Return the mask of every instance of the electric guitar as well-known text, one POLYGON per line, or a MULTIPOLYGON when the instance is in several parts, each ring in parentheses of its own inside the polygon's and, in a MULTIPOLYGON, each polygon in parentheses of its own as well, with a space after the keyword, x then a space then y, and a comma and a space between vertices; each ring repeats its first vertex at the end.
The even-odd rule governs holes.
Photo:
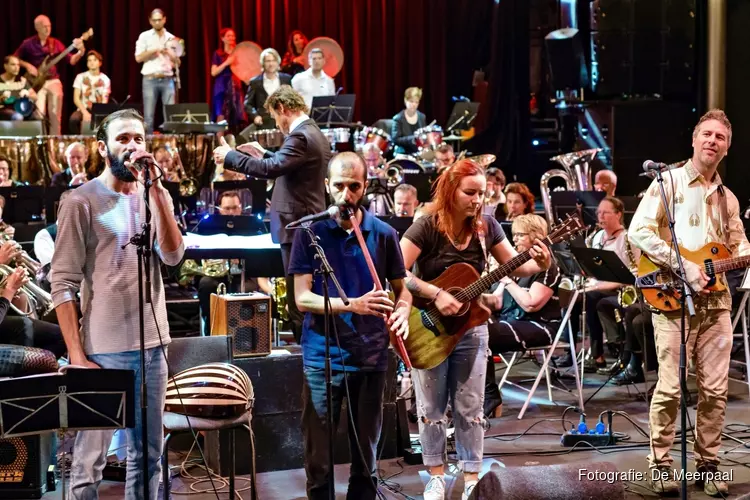
MULTIPOLYGON (((479 302, 479 297, 497 282, 531 259, 529 251, 525 251, 483 277, 468 263, 460 263, 452 265, 437 278, 429 282, 454 296, 463 306, 455 316, 442 316, 433 301, 414 296, 409 319, 409 336, 403 341, 413 367, 420 369, 429 369, 438 365, 448 357, 467 330, 487 322, 491 314, 489 310, 479 302)), ((586 228, 577 216, 569 216, 552 230, 547 237, 542 240, 547 247, 570 238, 586 228)), ((393 333, 391 341, 395 341, 393 333)))
MULTIPOLYGON (((644 253, 639 262, 636 286, 641 289, 645 301, 653 307, 661 311, 668 312, 680 310, 681 304, 682 287, 678 278, 670 268, 655 264, 644 253)), ((680 246, 681 255, 687 260, 702 267, 705 273, 711 278, 705 289, 712 291, 724 291, 727 287, 722 275, 725 271, 750 267, 750 256, 732 258, 730 252, 722 243, 709 243, 696 251, 686 250, 680 246)))
MULTIPOLYGON (((30 79, 32 87, 35 91, 41 90, 48 78, 49 70, 53 67, 64 57, 75 49, 75 46, 72 42, 65 50, 57 55, 50 61, 50 55, 46 56, 42 63, 37 70, 37 75, 30 79)), ((90 28, 80 36, 81 40, 88 41, 93 36, 94 32, 92 28, 90 28)))

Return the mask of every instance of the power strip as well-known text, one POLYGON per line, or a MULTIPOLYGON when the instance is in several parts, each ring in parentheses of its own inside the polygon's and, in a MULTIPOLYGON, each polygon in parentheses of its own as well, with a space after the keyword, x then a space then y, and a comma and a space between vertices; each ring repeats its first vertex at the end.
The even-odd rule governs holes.
POLYGON ((581 442, 586 442, 597 447, 612 445, 616 444, 617 438, 606 433, 604 434, 580 434, 576 432, 575 434, 569 431, 562 435, 561 440, 562 447, 572 447, 581 442))

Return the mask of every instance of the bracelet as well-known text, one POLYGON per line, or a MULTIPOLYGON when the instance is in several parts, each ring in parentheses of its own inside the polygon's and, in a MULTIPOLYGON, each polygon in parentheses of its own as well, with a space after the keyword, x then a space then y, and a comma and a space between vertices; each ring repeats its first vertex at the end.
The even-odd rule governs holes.
POLYGON ((432 300, 434 302, 437 298, 439 295, 443 290, 442 288, 438 288, 438 290, 434 296, 432 300))

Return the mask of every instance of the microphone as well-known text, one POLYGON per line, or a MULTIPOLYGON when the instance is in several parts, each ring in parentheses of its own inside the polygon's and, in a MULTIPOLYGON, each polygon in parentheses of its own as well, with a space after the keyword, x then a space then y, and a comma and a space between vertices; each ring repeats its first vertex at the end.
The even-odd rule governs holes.
MULTIPOLYGON (((139 159, 131 163, 136 170, 141 171, 148 166, 149 162, 148 158, 139 158, 139 159)), ((123 162, 130 161, 131 152, 127 151, 124 155, 123 162)))
POLYGON ((286 229, 293 229, 298 227, 306 223, 312 223, 318 221, 330 219, 334 217, 340 213, 340 208, 336 205, 331 205, 329 208, 322 212, 315 214, 305 216, 298 220, 290 223, 286 225, 286 229))
POLYGON ((668 169, 668 165, 664 163, 655 162, 651 160, 646 160, 643 164, 642 168, 645 172, 654 171, 660 171, 668 169))
POLYGON ((343 86, 342 86, 338 88, 335 94, 337 97, 343 90, 343 86))
POLYGON ((131 95, 127 95, 125 99, 121 102, 116 101, 118 100, 112 99, 118 107, 117 110, 119 110, 123 108, 123 107, 128 101, 131 97, 131 95))

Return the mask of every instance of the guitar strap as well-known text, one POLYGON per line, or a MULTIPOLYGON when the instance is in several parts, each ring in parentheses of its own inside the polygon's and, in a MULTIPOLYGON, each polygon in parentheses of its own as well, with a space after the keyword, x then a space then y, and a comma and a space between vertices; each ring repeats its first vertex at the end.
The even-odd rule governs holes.
POLYGON ((481 217, 477 222, 477 228, 476 233, 479 240, 484 256, 485 262, 484 271, 487 272, 489 271, 489 262, 486 242, 485 238, 484 223, 481 217))
POLYGON ((720 226, 723 234, 722 235, 725 244, 729 249, 729 232, 729 220, 727 204, 727 197, 724 189, 723 184, 719 184, 717 191, 719 195, 720 217, 720 226))

